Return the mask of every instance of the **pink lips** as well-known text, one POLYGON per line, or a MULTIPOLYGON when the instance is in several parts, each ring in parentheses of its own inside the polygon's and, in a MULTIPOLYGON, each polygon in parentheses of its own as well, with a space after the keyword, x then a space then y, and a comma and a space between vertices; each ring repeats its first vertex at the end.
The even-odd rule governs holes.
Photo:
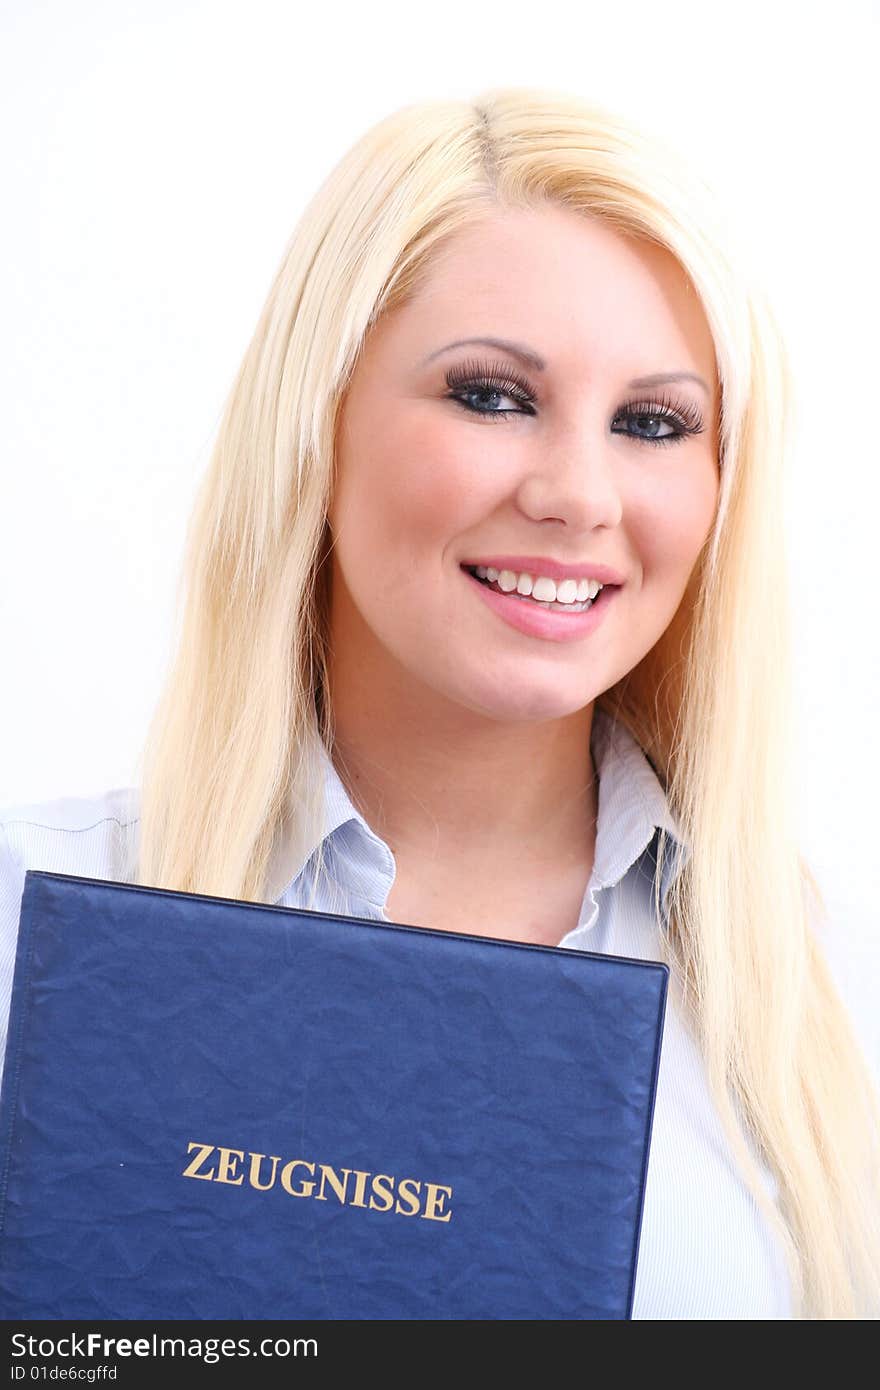
POLYGON ((544 608, 513 593, 497 592, 461 567, 467 582, 497 616, 512 627, 526 635, 557 643, 568 643, 585 638, 601 624, 605 614, 620 592, 619 588, 611 584, 601 590, 596 599, 586 611, 569 613, 544 608))

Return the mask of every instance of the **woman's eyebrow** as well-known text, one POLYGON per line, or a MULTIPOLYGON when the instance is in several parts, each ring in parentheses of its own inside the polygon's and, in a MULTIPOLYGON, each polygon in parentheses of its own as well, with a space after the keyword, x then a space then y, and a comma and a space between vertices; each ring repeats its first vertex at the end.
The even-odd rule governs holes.
POLYGON ((546 362, 537 353, 525 346, 511 341, 493 337, 475 337, 452 342, 436 350, 423 359, 421 366, 426 365, 436 357, 447 351, 470 344, 480 344, 504 351, 519 359, 526 365, 537 371, 545 370, 546 362))
MULTIPOLYGON (((525 345, 494 337, 474 337, 451 342, 436 350, 423 359, 421 365, 425 366, 441 354, 460 347, 472 344, 479 344, 507 352, 534 370, 543 371, 546 367, 546 361, 537 353, 525 345)), ((709 386, 703 378, 694 372, 686 371, 656 373, 631 380, 627 385, 631 388, 645 388, 666 382, 690 380, 702 386, 707 395, 711 394, 709 386)))
POLYGON ((634 388, 648 387, 670 381, 691 380, 703 387, 707 395, 711 394, 709 387, 704 379, 697 374, 689 371, 679 371, 666 373, 658 373, 634 379, 627 384, 634 388))

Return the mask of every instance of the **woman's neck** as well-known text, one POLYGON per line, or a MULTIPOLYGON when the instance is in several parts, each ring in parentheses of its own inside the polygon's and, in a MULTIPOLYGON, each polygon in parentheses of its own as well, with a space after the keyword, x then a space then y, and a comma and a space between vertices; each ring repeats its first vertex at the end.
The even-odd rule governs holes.
POLYGON ((444 720, 436 709, 406 709, 384 700, 339 697, 333 698, 334 726, 333 761, 352 801, 374 832, 386 841, 393 853, 415 858, 423 855, 450 864, 519 865, 533 873, 538 867, 581 862, 594 842, 599 788, 590 749, 593 705, 561 719, 536 722, 502 723, 453 707, 444 720))

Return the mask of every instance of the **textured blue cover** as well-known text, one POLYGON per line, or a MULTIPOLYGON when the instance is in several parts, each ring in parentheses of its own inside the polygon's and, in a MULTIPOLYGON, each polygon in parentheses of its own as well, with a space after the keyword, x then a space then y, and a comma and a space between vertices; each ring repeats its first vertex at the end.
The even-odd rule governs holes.
POLYGON ((623 1319, 630 1317, 668 978, 666 965, 31 870, 26 874, 0 1116, 0 1317, 12 1318, 623 1319), (374 1188, 377 1173, 396 1180, 374 1188))

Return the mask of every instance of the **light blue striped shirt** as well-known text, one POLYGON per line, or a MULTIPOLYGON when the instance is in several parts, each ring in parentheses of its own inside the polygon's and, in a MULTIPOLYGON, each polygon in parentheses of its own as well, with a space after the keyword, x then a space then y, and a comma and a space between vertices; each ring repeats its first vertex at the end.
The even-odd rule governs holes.
MULTIPOLYGON (((633 1315, 637 1319, 771 1319, 792 1317, 789 1278, 777 1240, 741 1177, 710 1096, 700 1052, 683 1019, 678 984, 670 974, 641 1236, 633 1315)), ((675 836, 681 856, 688 856, 660 783, 643 751, 624 726, 595 708, 591 746, 599 783, 595 860, 576 926, 563 939, 560 946, 641 959, 662 960, 652 901, 658 826, 675 836)), ((138 792, 131 787, 102 794, 6 808, 0 814, 0 1038, 4 1046, 24 871, 40 869, 124 882, 133 881, 137 850, 138 792)), ((384 909, 395 875, 394 854, 355 808, 323 747, 326 818, 323 840, 333 886, 319 887, 314 909, 389 921, 384 909)), ((283 838, 276 842, 265 900, 287 907, 309 906, 313 855, 321 836, 293 858, 283 838)), ((766 1190, 775 1199, 776 1182, 762 1166, 766 1190)), ((661 886, 664 906, 672 867, 669 861, 661 886)))

